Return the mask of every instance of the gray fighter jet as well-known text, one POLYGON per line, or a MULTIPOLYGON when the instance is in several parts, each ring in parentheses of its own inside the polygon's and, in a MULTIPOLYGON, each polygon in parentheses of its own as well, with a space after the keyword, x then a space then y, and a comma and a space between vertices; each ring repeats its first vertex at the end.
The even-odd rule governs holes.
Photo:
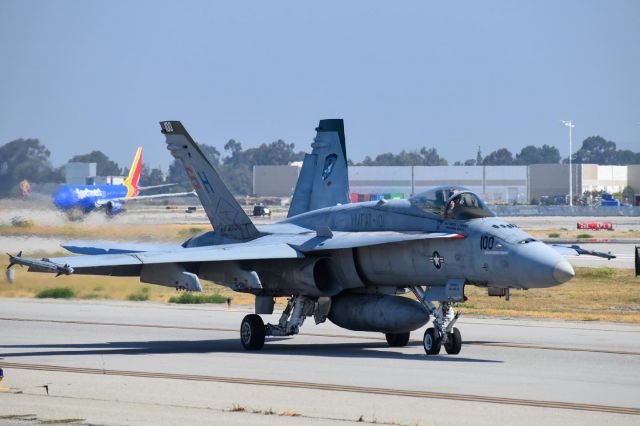
POLYGON ((10 265, 26 265, 30 271, 88 275, 139 276, 141 282, 163 285, 190 291, 201 291, 200 279, 216 282, 237 291, 255 294, 255 314, 246 315, 240 326, 240 341, 247 350, 262 349, 266 336, 288 336, 297 334, 306 318, 312 316, 317 324, 328 319, 345 329, 385 333, 389 346, 403 346, 408 343, 410 332, 424 326, 432 317, 434 325, 426 330, 423 341, 426 354, 438 354, 443 346, 448 354, 459 354, 462 344, 461 334, 455 324, 461 313, 454 313, 453 304, 465 302, 465 285, 487 287, 495 291, 549 287, 564 283, 575 275, 572 267, 559 252, 612 256, 608 254, 588 252, 578 247, 553 247, 535 239, 517 227, 497 218, 478 195, 458 186, 436 187, 405 200, 349 203, 348 176, 343 121, 334 119, 320 121, 310 154, 305 156, 287 219, 271 225, 256 227, 223 183, 216 171, 179 121, 160 122, 169 152, 182 163, 214 229, 188 240, 180 246, 156 246, 129 244, 74 243, 65 247, 74 252, 87 255, 36 260, 11 255, 10 265), (288 297, 288 303, 277 324, 264 324, 259 314, 273 314, 275 297, 288 297), (413 293, 414 298, 404 297, 404 293, 413 293))

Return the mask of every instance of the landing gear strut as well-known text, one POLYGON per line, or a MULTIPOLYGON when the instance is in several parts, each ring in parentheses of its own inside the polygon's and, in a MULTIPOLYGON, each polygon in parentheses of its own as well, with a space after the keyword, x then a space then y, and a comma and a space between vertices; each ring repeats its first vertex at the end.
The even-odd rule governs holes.
POLYGON ((428 328, 425 332, 423 339, 423 343, 424 349, 427 355, 438 355, 443 345, 447 353, 453 355, 460 353, 462 345, 461 333, 454 325, 462 314, 462 312, 454 313, 450 302, 446 301, 440 302, 437 308, 432 301, 426 299, 427 291, 420 287, 412 287, 411 290, 417 298, 423 305, 430 315, 433 315, 433 323, 434 327, 428 328))
MULTIPOLYGON (((265 324, 260 316, 256 314, 246 315, 241 324, 240 333, 241 342, 244 348, 248 350, 260 350, 264 345, 266 336, 288 336, 298 334, 299 330, 307 316, 314 315, 317 310, 317 304, 315 299, 303 296, 294 296, 289 299, 288 303, 279 320, 278 324, 265 324)), ((316 319, 316 322, 322 322, 326 317, 316 319)))

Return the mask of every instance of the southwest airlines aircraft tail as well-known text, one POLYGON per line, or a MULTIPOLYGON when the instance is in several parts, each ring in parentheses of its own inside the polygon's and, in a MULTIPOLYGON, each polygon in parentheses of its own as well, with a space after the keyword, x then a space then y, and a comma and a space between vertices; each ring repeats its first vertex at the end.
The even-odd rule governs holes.
POLYGON ((124 184, 127 189, 127 197, 134 197, 138 195, 140 191, 138 185, 140 177, 142 166, 142 147, 138 147, 131 167, 129 173, 128 177, 125 179, 124 184))
POLYGON ((54 196, 53 201, 57 208, 66 213, 70 220, 79 220, 92 211, 102 208, 108 216, 113 216, 123 211, 123 202, 144 199, 170 197, 193 195, 193 192, 154 194, 156 195, 138 196, 141 190, 170 186, 174 184, 169 184, 146 187, 140 187, 139 183, 142 167, 142 147, 138 147, 129 174, 122 184, 112 185, 90 185, 62 186, 54 196))

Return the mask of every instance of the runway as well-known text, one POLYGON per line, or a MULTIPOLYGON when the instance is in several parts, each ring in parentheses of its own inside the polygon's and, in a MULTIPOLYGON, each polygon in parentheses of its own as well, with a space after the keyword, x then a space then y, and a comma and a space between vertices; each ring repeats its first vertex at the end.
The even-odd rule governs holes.
POLYGON ((5 371, 4 385, 10 390, 0 394, 3 415, 34 415, 41 419, 80 419, 99 424, 173 424, 183 422, 238 424, 335 424, 358 421, 403 424, 467 424, 526 423, 636 424, 640 419, 640 376, 640 326, 619 324, 487 319, 463 317, 459 323, 465 343, 461 355, 426 357, 419 343, 423 330, 414 332, 409 347, 389 348, 380 334, 347 331, 328 323, 314 326, 312 318, 307 319, 298 337, 269 339, 262 352, 244 352, 238 340, 239 323, 247 311, 237 308, 230 311, 216 306, 173 306, 152 303, 0 299, 0 365, 5 371))

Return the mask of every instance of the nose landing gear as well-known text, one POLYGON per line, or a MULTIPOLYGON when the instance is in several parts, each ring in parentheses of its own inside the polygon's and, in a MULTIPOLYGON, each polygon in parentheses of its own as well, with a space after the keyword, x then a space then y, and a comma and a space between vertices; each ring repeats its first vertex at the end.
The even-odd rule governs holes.
MULTIPOLYGON (((454 313, 450 301, 441 301, 437 308, 429 298, 429 289, 424 289, 420 287, 412 287, 411 290, 419 301, 421 302, 429 314, 433 316, 433 327, 428 328, 425 332, 423 339, 423 347, 427 355, 436 355, 440 353, 442 346, 444 346, 447 353, 451 355, 455 355, 460 353, 462 345, 461 333, 454 325, 462 314, 462 312, 454 313)), ((464 300, 464 295, 462 292, 459 300, 464 300)))

